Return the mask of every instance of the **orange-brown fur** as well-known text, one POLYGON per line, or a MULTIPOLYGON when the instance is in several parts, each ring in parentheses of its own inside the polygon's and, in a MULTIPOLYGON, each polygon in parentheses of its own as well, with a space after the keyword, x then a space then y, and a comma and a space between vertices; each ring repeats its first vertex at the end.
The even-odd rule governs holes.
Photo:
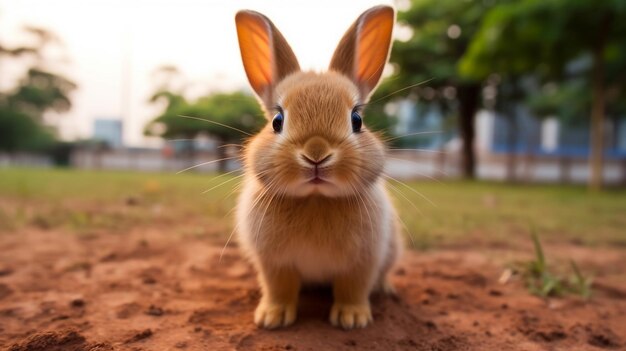
POLYGON ((245 179, 237 210, 238 236, 242 248, 257 268, 263 296, 255 313, 255 323, 267 328, 289 325, 295 321, 299 291, 302 284, 309 282, 331 283, 333 287, 334 301, 330 317, 331 323, 345 328, 364 327, 372 321, 368 295, 375 288, 389 292, 393 290, 387 279, 387 273, 398 257, 401 246, 396 223, 396 215, 381 177, 385 154, 384 144, 364 126, 360 132, 353 132, 350 116, 356 105, 366 101, 381 76, 379 70, 367 68, 358 74, 358 65, 370 59, 374 65, 382 67, 387 58, 393 12, 389 7, 378 7, 364 13, 344 36, 333 58, 329 72, 319 73, 281 70, 276 67, 299 67, 290 48, 282 36, 268 19, 254 12, 245 12, 237 18, 243 60, 251 85, 263 103, 268 119, 272 118, 274 105, 279 105, 284 115, 283 131, 275 132, 270 123, 249 141, 244 151, 245 179), (358 56, 352 57, 362 40, 382 46, 371 48, 372 57, 358 56), (324 180, 321 184, 311 182, 312 167, 306 159, 325 162, 314 170, 324 180), (389 32, 379 33, 371 24, 382 22, 389 32), (385 39, 372 41, 372 33, 385 39), (364 35, 355 28, 364 28, 369 31, 364 35), (274 53, 269 57, 260 55, 264 52, 274 53))

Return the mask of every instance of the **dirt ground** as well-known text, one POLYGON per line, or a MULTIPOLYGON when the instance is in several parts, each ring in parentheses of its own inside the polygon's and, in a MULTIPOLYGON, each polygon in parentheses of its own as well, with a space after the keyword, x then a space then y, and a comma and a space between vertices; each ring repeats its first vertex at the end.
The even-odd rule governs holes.
POLYGON ((524 255, 528 248, 488 246, 467 248, 462 246, 423 252, 409 250, 392 276, 398 291, 398 297, 373 296, 372 301, 375 323, 366 329, 346 331, 333 328, 327 321, 331 300, 329 289, 317 288, 303 292, 298 319, 294 326, 274 331, 259 330, 252 324, 252 314, 259 297, 254 271, 239 255, 236 246, 228 246, 220 262, 221 240, 170 236, 165 229, 138 230, 124 235, 69 235, 58 230, 29 230, 0 236, 0 348, 10 350, 80 351, 85 350, 469 350, 583 350, 626 349, 626 284, 624 280, 624 249, 589 249, 570 243, 545 248, 564 257, 575 256, 581 267, 593 270, 595 277, 594 294, 589 302, 577 297, 544 299, 530 295, 518 279, 503 285, 498 282, 506 263, 524 255))

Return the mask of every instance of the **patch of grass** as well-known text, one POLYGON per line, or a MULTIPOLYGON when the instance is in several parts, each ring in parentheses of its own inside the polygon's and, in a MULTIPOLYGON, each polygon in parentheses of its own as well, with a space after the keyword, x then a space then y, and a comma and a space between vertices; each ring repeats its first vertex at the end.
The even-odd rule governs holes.
POLYGON ((574 274, 570 279, 570 285, 573 292, 581 296, 586 299, 590 298, 592 293, 592 287, 593 281, 592 277, 583 275, 575 261, 570 260, 570 264, 574 274))
MULTIPOLYGON (((189 235, 228 236, 234 226, 233 212, 239 180, 232 175, 201 174, 190 172, 177 174, 59 169, 32 169, 6 168, 0 171, 0 231, 14 232, 25 226, 37 226, 43 229, 62 229, 72 233, 88 233, 93 230, 118 233, 140 226, 155 226, 171 229, 175 233, 195 233, 189 235), (201 192, 216 187, 205 195, 201 192), (218 234, 213 228, 221 228, 218 234)), ((495 183, 458 181, 442 182, 410 181, 403 185, 391 181, 389 194, 395 199, 399 214, 412 240, 407 240, 410 246, 425 250, 443 245, 453 245, 521 242, 526 235, 528 223, 533 223, 546 241, 569 241, 586 245, 626 245, 626 190, 618 189, 596 194, 589 193, 583 186, 512 185, 495 183), (434 202, 434 206, 422 197, 434 202)))
POLYGON ((561 296, 569 293, 577 295, 587 299, 591 296, 591 290, 592 278, 582 274, 576 263, 572 260, 569 261, 573 272, 571 276, 567 279, 562 275, 552 272, 548 265, 542 245, 534 228, 531 232, 531 237, 533 242, 535 253, 535 258, 521 266, 521 271, 530 292, 536 295, 544 297, 553 296, 561 296))
POLYGON ((626 192, 622 189, 613 189, 600 193, 589 193, 584 186, 537 185, 514 185, 495 183, 455 181, 439 183, 435 182, 406 182, 409 186, 430 199, 436 206, 431 205, 421 197, 406 189, 396 186, 405 197, 398 195, 396 190, 391 190, 390 194, 394 197, 401 216, 414 240, 427 242, 429 247, 464 242, 501 243, 506 244, 519 240, 526 235, 528 223, 533 223, 546 241, 567 241, 587 245, 613 245, 626 244, 626 215, 626 192), (409 202, 413 203, 421 212, 417 211, 409 202))
POLYGON ((231 193, 232 187, 219 187, 206 194, 201 193, 227 178, 216 179, 215 175, 184 174, 178 175, 170 174, 104 171, 100 172, 62 169, 0 169, 0 217, 3 221, 0 231, 13 232, 25 226, 33 226, 44 230, 62 229, 70 233, 88 233, 93 230, 120 233, 138 226, 159 226, 167 228, 173 227, 223 224, 232 222, 229 212, 234 206, 236 197, 231 193))

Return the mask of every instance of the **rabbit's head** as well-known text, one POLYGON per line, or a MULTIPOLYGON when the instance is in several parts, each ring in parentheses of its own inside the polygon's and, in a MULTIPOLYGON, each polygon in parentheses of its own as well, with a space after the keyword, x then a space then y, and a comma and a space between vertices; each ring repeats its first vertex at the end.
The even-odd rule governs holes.
POLYGON ((383 144, 375 134, 367 128, 367 119, 362 119, 362 108, 377 85, 388 58, 395 11, 389 6, 379 6, 364 12, 347 31, 334 53, 327 73, 301 72, 296 58, 288 43, 270 20, 263 15, 252 11, 240 11, 236 17, 237 30, 242 59, 249 82, 262 103, 268 123, 246 146, 244 161, 246 169, 270 192, 294 196, 306 196, 314 194, 331 197, 345 196, 358 193, 375 182, 380 176, 383 169, 385 149, 383 144))

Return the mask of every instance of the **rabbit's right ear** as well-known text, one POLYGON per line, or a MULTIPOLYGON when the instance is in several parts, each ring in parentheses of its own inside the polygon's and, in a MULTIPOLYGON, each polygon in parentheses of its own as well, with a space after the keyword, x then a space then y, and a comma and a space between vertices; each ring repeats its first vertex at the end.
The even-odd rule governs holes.
POLYGON ((291 48, 282 35, 270 20, 258 12, 248 10, 238 11, 235 18, 238 38, 244 68, 249 81, 253 89, 269 110, 275 103, 272 97, 275 86, 284 78, 290 74, 299 70, 299 64, 291 48))
POLYGON ((395 21, 395 13, 393 8, 389 6, 378 6, 365 11, 353 24, 344 35, 334 53, 330 65, 330 69, 342 73, 353 81, 359 89, 362 102, 366 102, 378 83, 389 55, 393 25, 395 21))

